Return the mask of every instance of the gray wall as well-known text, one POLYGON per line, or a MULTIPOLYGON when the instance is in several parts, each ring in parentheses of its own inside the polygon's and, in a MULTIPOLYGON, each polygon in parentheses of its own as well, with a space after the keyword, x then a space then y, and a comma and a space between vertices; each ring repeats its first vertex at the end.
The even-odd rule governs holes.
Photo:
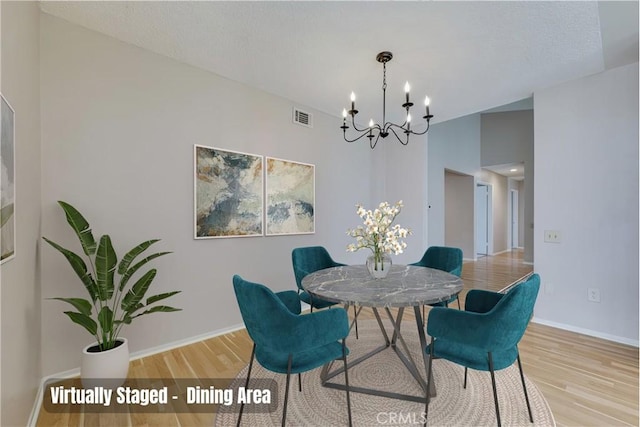
POLYGON ((535 153, 536 174, 535 215, 536 222, 535 245, 535 266, 544 286, 537 302, 535 317, 540 321, 559 326, 638 344, 638 261, 638 181, 638 63, 636 63, 534 93, 536 146, 535 153), (544 230, 559 230, 563 239, 560 243, 544 243, 544 230), (587 297, 588 288, 598 288, 601 294, 601 303, 588 302, 587 297))
POLYGON ((534 223, 533 219, 534 207, 534 168, 538 169, 534 162, 534 141, 533 110, 528 110, 482 114, 481 129, 482 148, 481 153, 481 167, 513 163, 524 163, 525 171, 524 221, 520 225, 524 230, 524 261, 533 262, 534 246, 533 232, 534 223))
POLYGON ((445 170, 445 245, 460 248, 463 252, 463 257, 468 258, 473 258, 475 254, 475 221, 474 214, 475 180, 473 176, 456 174, 445 170))
MULTIPOLYGON (((320 244, 325 245, 338 261, 363 263, 367 253, 347 254, 346 245, 352 241, 344 232, 362 222, 355 212, 355 203, 369 203, 372 153, 367 144, 345 144, 339 131, 340 119, 314 111, 314 129, 292 124, 292 103, 288 101, 84 29, 43 14, 41 31, 42 59, 42 234, 66 246, 76 248, 75 238, 55 200, 65 200, 77 206, 90 222, 96 235, 109 233, 119 254, 148 238, 162 238, 156 249, 173 251, 172 255, 154 261, 159 273, 153 285, 155 292, 183 290, 172 302, 185 310, 178 313, 149 315, 124 329, 133 353, 240 324, 241 320, 230 282, 235 272, 279 290, 295 288, 290 256, 293 247, 320 244), (193 144, 198 144, 316 164, 316 234, 311 235, 202 240, 193 240, 193 144)), ((81 348, 91 342, 91 337, 64 316, 62 302, 45 301, 42 310, 43 347, 48 350, 42 366, 45 375, 78 367, 81 348)), ((64 258, 48 246, 42 248, 43 297, 82 295, 81 285, 64 258)))
POLYGON ((39 283, 38 248, 40 233, 40 165, 39 50, 39 12, 36 2, 10 2, 2 1, 0 7, 2 12, 1 37, 1 91, 15 111, 16 257, 0 266, 1 330, 1 404, 2 412, 0 422, 1 426, 23 426, 27 423, 41 375, 40 363, 42 354, 40 321, 42 300, 39 283))
MULTIPOLYGON (((427 201, 429 206, 427 218, 428 222, 428 246, 445 245, 445 169, 464 174, 478 177, 480 172, 480 114, 475 114, 433 125, 429 132, 427 165, 428 177, 427 183, 428 189, 428 197, 427 201)), ((472 259, 476 256, 473 250, 471 253, 465 253, 465 257, 472 259)))

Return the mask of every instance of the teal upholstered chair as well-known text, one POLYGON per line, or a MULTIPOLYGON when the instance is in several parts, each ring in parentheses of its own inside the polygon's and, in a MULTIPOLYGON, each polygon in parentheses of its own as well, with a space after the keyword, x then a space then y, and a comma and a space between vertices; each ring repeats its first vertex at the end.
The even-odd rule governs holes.
MULTIPOLYGON (((321 246, 314 246, 310 247, 305 247, 295 248, 292 252, 292 263, 299 296, 301 300, 310 305, 312 313, 314 308, 321 309, 335 305, 336 303, 332 302, 313 296, 306 292, 302 286, 302 279, 309 274, 316 271, 332 267, 342 266, 346 265, 334 261, 326 249, 321 246)), ((356 334, 356 339, 358 335, 356 307, 354 305, 354 311, 356 334)))
MULTIPOLYGON (((336 359, 342 359, 344 364, 346 389, 347 407, 349 418, 349 425, 351 425, 351 413, 346 355, 348 351, 344 343, 349 331, 348 315, 344 309, 327 310, 301 316, 300 299, 295 291, 286 291, 275 293, 263 285, 246 281, 236 274, 233 278, 233 284, 240 311, 248 333, 254 343, 245 386, 248 387, 254 358, 268 371, 287 374, 282 423, 284 427, 286 418, 290 374, 306 372, 336 359)), ((237 426, 240 425, 244 403, 240 409, 237 426)))
MULTIPOLYGON (((516 285, 505 294, 482 290, 470 290, 466 297, 464 311, 438 307, 433 308, 430 312, 427 324, 427 332, 432 338, 425 351, 430 354, 428 382, 432 380, 431 369, 433 358, 442 358, 465 367, 464 389, 466 385, 468 368, 490 372, 492 381, 494 400, 498 425, 501 425, 494 371, 509 367, 517 360, 530 420, 534 422, 531 410, 517 345, 523 336, 533 311, 540 285, 540 277, 534 273, 527 280, 516 285)), ((428 410, 430 397, 427 392, 425 421, 428 414, 428 410)))
MULTIPOLYGON (((436 246, 430 246, 425 252, 421 260, 410 265, 432 268, 442 270, 460 277, 462 272, 463 260, 463 253, 461 249, 452 247, 436 246)), ((454 295, 449 300, 429 305, 435 307, 448 307, 453 301, 457 301, 459 310, 461 307, 458 295, 454 295)), ((423 305, 423 321, 425 318, 425 311, 423 305)))

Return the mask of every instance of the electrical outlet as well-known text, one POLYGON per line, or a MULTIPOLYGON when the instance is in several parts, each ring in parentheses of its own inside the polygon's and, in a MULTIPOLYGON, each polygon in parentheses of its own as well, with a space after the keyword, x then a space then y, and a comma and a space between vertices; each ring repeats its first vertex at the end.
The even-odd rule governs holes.
POLYGON ((600 303, 601 302, 601 298, 600 291, 598 288, 588 288, 588 300, 592 302, 600 303))
POLYGON ((561 234, 559 231, 555 230, 545 230, 544 233, 544 242, 549 243, 560 243, 561 241, 561 234))

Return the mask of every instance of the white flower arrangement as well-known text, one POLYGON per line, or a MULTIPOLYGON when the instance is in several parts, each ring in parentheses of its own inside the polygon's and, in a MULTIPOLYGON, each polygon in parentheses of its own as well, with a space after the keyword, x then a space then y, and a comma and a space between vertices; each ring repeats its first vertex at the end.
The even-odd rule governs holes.
POLYGON ((348 236, 356 238, 356 243, 347 245, 347 251, 354 252, 363 248, 367 248, 371 250, 374 257, 375 265, 375 270, 378 270, 378 264, 380 264, 382 270, 384 270, 383 259, 383 254, 390 253, 397 255, 402 253, 407 246, 402 239, 411 234, 410 230, 403 228, 397 224, 392 226, 395 219, 400 212, 403 205, 402 201, 398 201, 395 205, 391 205, 387 202, 381 202, 376 210, 365 210, 361 204, 356 205, 357 209, 357 213, 364 221, 364 225, 347 231, 348 236))

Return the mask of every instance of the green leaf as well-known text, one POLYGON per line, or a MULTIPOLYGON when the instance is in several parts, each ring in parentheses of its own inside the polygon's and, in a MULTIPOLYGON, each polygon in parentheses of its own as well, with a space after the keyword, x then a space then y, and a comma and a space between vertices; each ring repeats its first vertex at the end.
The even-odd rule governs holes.
POLYGON ((156 312, 170 312, 181 311, 182 309, 172 307, 168 306, 155 306, 150 309, 143 312, 137 315, 133 316, 133 318, 136 318, 146 314, 148 314, 156 312))
POLYGON ((81 280, 88 292, 93 302, 95 302, 97 298, 97 293, 98 291, 96 283, 90 273, 88 272, 87 267, 83 260, 75 253, 62 247, 54 242, 44 237, 43 238, 45 241, 55 248, 65 256, 72 267, 81 280))
POLYGON ((90 302, 84 299, 78 298, 50 298, 50 299, 63 301, 68 303, 72 305, 82 314, 89 316, 91 316, 92 306, 90 302))
POLYGON ((181 292, 182 291, 171 291, 173 292, 169 292, 156 295, 152 296, 147 299, 146 304, 147 306, 152 304, 158 301, 168 298, 181 292))
POLYGON ((127 293, 123 299, 121 305, 122 311, 129 312, 137 306, 143 298, 155 276, 158 271, 155 269, 151 269, 138 280, 127 293))
POLYGON ((98 314, 98 321, 103 332, 104 333, 109 334, 113 330, 114 322, 114 318, 112 310, 107 306, 103 306, 103 307, 98 314))
POLYGON ((124 316, 122 320, 117 320, 113 323, 117 325, 122 324, 127 324, 127 325, 132 323, 132 317, 128 314, 124 316))
POLYGON ((114 277, 117 261, 117 257, 108 235, 105 235, 100 238, 100 242, 96 254, 95 262, 96 266, 96 274, 97 292, 98 298, 102 301, 106 301, 110 300, 114 292, 114 277))
POLYGON ((81 313, 66 311, 65 314, 70 317, 73 322, 78 324, 84 327, 90 334, 95 336, 97 332, 97 324, 93 319, 86 315, 81 313))
POLYGON ((14 212, 14 204, 12 203, 5 206, 0 209, 0 227, 4 226, 5 223, 10 219, 14 212))
POLYGON ((122 259, 119 265, 118 270, 118 274, 123 275, 135 258, 143 252, 150 246, 155 243, 161 239, 152 239, 154 240, 149 240, 142 243, 137 246, 129 251, 122 259))
POLYGON ((172 252, 161 252, 150 255, 134 265, 128 269, 124 275, 122 275, 119 290, 121 293, 133 274, 147 263, 152 260, 158 257, 171 253, 172 252))
POLYGON ((89 223, 74 207, 67 203, 62 201, 57 201, 66 214, 67 221, 78 237, 83 248, 84 253, 88 256, 94 254, 96 250, 96 243, 91 230, 89 223))

